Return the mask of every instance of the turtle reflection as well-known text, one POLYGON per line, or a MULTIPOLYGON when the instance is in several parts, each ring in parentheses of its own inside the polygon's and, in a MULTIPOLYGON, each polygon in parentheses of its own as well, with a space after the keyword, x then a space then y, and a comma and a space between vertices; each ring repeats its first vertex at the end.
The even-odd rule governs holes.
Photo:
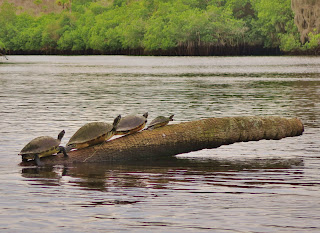
POLYGON ((66 175, 68 168, 66 167, 47 167, 44 166, 40 167, 28 167, 22 168, 21 172, 23 177, 25 177, 28 181, 32 181, 43 184, 45 186, 59 186, 61 185, 60 181, 61 177, 66 175))
MULTIPOLYGON (((147 161, 143 163, 117 163, 102 164, 90 163, 77 164, 72 167, 60 167, 22 168, 22 176, 30 180, 50 186, 54 185, 65 184, 61 180, 63 176, 68 176, 68 185, 73 185, 92 190, 106 191, 110 188, 129 188, 133 187, 138 188, 166 189, 171 182, 192 182, 195 178, 200 176, 208 180, 207 183, 213 183, 217 185, 216 175, 225 173, 229 176, 237 176, 241 171, 268 170, 276 170, 279 172, 283 172, 296 166, 302 166, 304 162, 300 159, 261 159, 237 160, 187 159, 172 158, 172 159, 157 161, 147 161)), ((222 185, 229 185, 225 183, 222 185)))

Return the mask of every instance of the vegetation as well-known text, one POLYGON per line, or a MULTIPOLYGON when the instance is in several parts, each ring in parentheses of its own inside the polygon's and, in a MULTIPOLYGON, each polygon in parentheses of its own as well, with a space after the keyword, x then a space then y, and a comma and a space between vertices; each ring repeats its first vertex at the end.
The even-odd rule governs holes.
POLYGON ((5 49, 5 45, 0 39, 0 51, 5 49))
MULTIPOLYGON (((279 53, 280 51, 287 52, 308 52, 319 48, 320 34, 313 33, 309 35, 310 41, 302 45, 299 40, 299 34, 293 20, 294 16, 290 6, 290 0, 150 0, 56 0, 55 3, 61 7, 61 12, 35 15, 26 12, 17 14, 17 8, 12 4, 5 1, 0 7, 0 48, 4 48, 10 53, 73 54, 154 54, 177 55, 229 55, 279 53)), ((41 5, 42 1, 36 0, 34 4, 41 5)))

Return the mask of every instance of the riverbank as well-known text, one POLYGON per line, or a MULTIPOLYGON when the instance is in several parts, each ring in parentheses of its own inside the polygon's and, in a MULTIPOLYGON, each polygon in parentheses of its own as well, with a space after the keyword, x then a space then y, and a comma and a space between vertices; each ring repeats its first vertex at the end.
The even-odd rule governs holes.
POLYGON ((109 51, 102 51, 89 49, 87 50, 60 50, 56 49, 46 50, 30 50, 26 51, 20 50, 8 51, 4 54, 9 55, 118 55, 141 56, 279 56, 283 55, 288 56, 316 56, 320 55, 320 48, 310 51, 296 51, 286 52, 282 51, 278 48, 266 48, 254 46, 244 46, 242 47, 227 47, 229 48, 216 47, 193 49, 189 50, 180 47, 166 50, 147 51, 143 49, 125 49, 109 51))
POLYGON ((111 2, 107 5, 101 1, 73 2, 64 6, 60 11, 48 13, 34 13, 18 10, 23 6, 3 2, 0 7, 0 49, 5 49, 9 55, 126 55, 202 56, 285 55, 320 55, 320 34, 316 31, 312 31, 307 34, 307 38, 302 41, 294 20, 294 15, 289 2, 282 3, 276 7, 271 7, 272 3, 268 4, 263 0, 256 1, 250 0, 237 3, 230 0, 223 3, 211 2, 188 3, 183 1, 174 2, 160 1, 152 3, 144 0, 135 1, 111 2))
POLYGON ((181 46, 174 48, 165 50, 159 49, 160 50, 149 51, 142 48, 134 49, 122 49, 106 51, 96 50, 91 49, 85 50, 61 50, 57 49, 43 50, 11 50, 7 51, 6 55, 121 55, 154 56, 252 56, 250 55, 259 56, 271 56, 286 55, 278 48, 264 48, 261 46, 240 46, 236 47, 226 46, 225 47, 219 46, 205 46, 193 48, 189 48, 181 46))

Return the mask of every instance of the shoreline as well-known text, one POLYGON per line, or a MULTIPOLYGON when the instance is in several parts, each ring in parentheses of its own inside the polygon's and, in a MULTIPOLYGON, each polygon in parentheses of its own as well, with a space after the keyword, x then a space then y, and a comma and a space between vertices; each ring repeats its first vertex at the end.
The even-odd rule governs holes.
POLYGON ((84 50, 62 50, 51 48, 53 49, 41 50, 7 50, 5 55, 120 55, 143 56, 272 56, 287 55, 278 48, 265 48, 262 46, 244 46, 205 46, 193 47, 181 46, 165 50, 155 50, 149 51, 143 48, 130 49, 108 50, 103 51, 90 49, 84 50))
POLYGON ((71 56, 102 55, 116 55, 139 56, 197 56, 201 57, 210 56, 320 56, 320 51, 304 51, 284 52, 277 48, 258 48, 255 50, 251 50, 251 49, 239 51, 239 49, 227 50, 220 49, 218 50, 216 49, 208 52, 198 51, 193 52, 179 49, 181 48, 175 48, 173 49, 167 50, 147 51, 143 49, 128 49, 108 51, 86 50, 79 50, 75 51, 69 50, 60 50, 56 49, 46 50, 34 50, 24 51, 20 50, 10 51, 6 51, 5 55, 52 55, 71 56))

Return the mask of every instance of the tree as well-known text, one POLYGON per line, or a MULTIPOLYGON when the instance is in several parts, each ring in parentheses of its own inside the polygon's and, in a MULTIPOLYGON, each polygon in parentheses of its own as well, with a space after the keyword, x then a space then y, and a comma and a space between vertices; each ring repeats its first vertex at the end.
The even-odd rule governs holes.
POLYGON ((294 25, 293 19, 294 19, 293 13, 291 9, 291 0, 252 0, 253 5, 253 9, 255 10, 257 17, 255 28, 263 37, 265 47, 276 47, 280 45, 280 39, 281 35, 287 33, 288 30, 291 30, 294 25))
POLYGON ((232 46, 237 44, 237 42, 246 31, 243 21, 234 18, 230 9, 216 6, 216 4, 208 5, 206 10, 192 7, 181 0, 172 2, 160 3, 157 9, 151 17, 147 24, 144 40, 145 48, 149 50, 164 49, 168 49, 180 46, 186 46, 187 49, 197 46, 209 46, 213 45, 217 46, 230 45, 232 46))
MULTIPOLYGON (((48 52, 52 50, 72 51, 93 49, 102 53, 106 52, 136 49, 142 49, 149 51, 178 49, 187 51, 187 54, 196 54, 199 49, 218 48, 222 50, 246 45, 270 48, 279 48, 284 51, 309 50, 318 49, 319 37, 316 33, 310 34, 310 41, 303 46, 299 41, 299 33, 293 19, 293 13, 290 6, 290 0, 150 0, 64 0, 56 0, 55 3, 60 5, 64 10, 60 12, 35 16, 27 13, 16 14, 16 7, 11 3, 4 1, 0 7, 0 39, 8 50, 40 50, 48 52)), ((34 4, 44 4, 42 0, 33 0, 34 4)))
POLYGON ((4 50, 6 46, 5 45, 0 39, 0 50, 4 50))

